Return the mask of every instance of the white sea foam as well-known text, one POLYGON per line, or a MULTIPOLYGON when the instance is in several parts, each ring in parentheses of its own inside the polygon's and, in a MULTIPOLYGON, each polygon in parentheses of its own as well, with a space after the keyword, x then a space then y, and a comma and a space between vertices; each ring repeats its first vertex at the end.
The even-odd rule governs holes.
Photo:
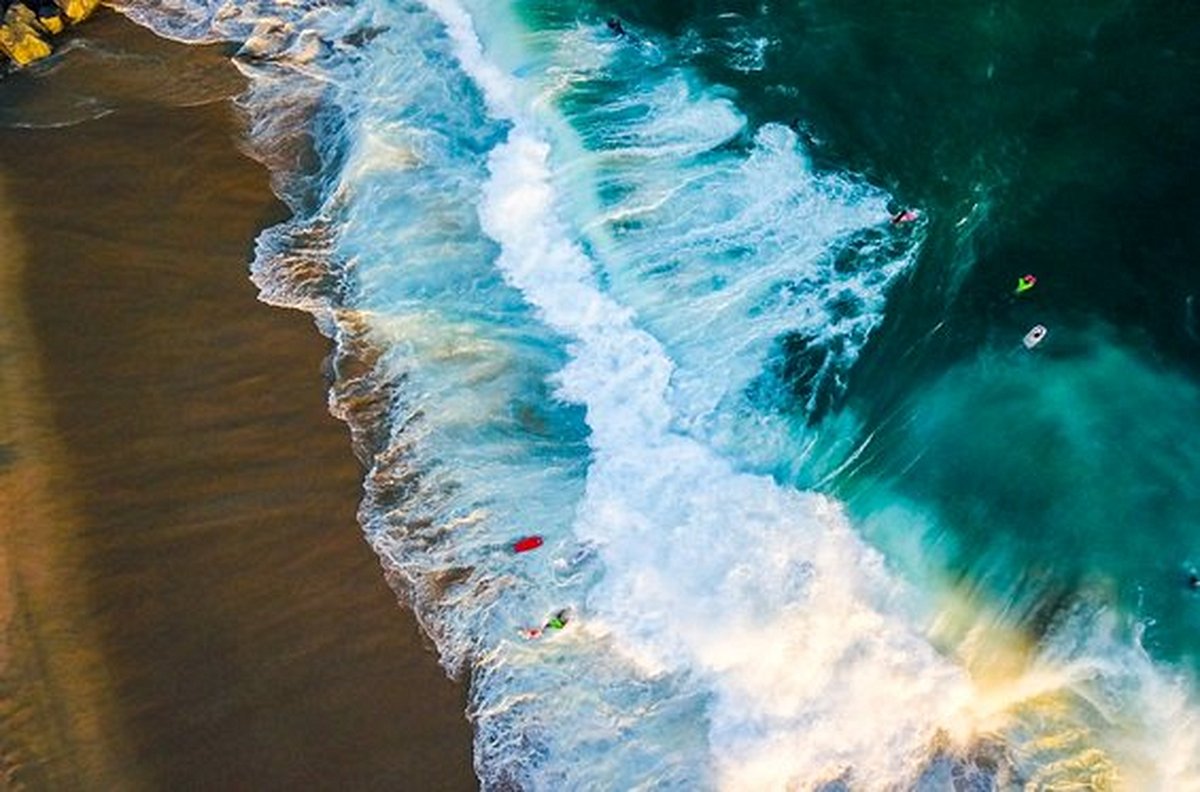
POLYGON ((702 443, 671 430, 673 412, 666 396, 673 366, 658 341, 635 325, 630 311, 599 291, 591 262, 556 215, 548 146, 537 117, 517 101, 520 91, 485 57, 463 10, 451 3, 431 2, 452 29, 463 66, 494 98, 489 107, 506 115, 515 127, 490 157, 491 177, 481 209, 484 230, 502 245, 498 264, 550 326, 574 339, 571 361, 557 377, 562 396, 586 406, 593 458, 575 532, 597 548, 606 573, 586 599, 589 631, 603 635, 648 678, 684 673, 710 695, 709 733, 719 786, 731 788, 775 788, 789 782, 831 781, 848 772, 862 788, 883 787, 914 774, 937 729, 962 702, 964 679, 904 624, 902 589, 885 574, 880 558, 854 537, 835 507, 820 497, 783 490, 766 478, 739 473, 702 443))
POLYGON ((794 471, 807 462, 792 421, 772 411, 769 401, 790 386, 784 382, 764 382, 765 372, 782 364, 781 341, 803 347, 812 365, 794 394, 802 412, 819 421, 841 399, 853 364, 882 317, 886 296, 899 277, 913 265, 924 230, 919 226, 898 234, 887 224, 887 195, 858 178, 814 172, 795 133, 781 125, 767 124, 752 133, 726 91, 702 85, 694 76, 645 55, 640 46, 611 50, 611 41, 586 41, 570 29, 540 59, 541 76, 528 79, 538 93, 533 106, 561 108, 572 128, 543 113, 553 137, 553 183, 561 215, 569 218, 599 270, 604 289, 637 313, 639 324, 656 336, 674 363, 670 398, 678 426, 762 469, 778 469, 780 459, 790 459, 794 471), (608 88, 603 99, 572 104, 569 85, 598 79, 608 88), (612 64, 594 65, 596 51, 611 53, 612 64))
MULTIPOLYGON (((745 472, 756 459, 736 442, 739 399, 781 333, 797 330, 827 346, 834 387, 880 318, 888 286, 911 261, 914 247, 895 247, 873 232, 887 196, 851 178, 816 178, 791 132, 769 125, 749 135, 732 99, 669 67, 654 44, 614 42, 598 23, 531 37, 519 35, 503 4, 427 0, 441 24, 415 5, 179 2, 128 9, 180 38, 240 40, 257 152, 289 175, 279 187, 304 213, 260 243, 260 284, 297 276, 281 267, 316 260, 324 269, 298 300, 295 284, 277 284, 281 301, 319 312, 341 340, 362 332, 380 351, 368 375, 340 383, 346 403, 367 395, 382 403, 362 519, 371 541, 453 669, 471 670, 478 770, 486 786, 544 789, 772 789, 842 781, 855 790, 936 785, 936 773, 914 782, 942 733, 965 743, 983 727, 1003 736, 1027 779, 1078 782, 1078 760, 1105 751, 1097 768, 1119 767, 1130 783, 1184 790, 1195 780, 1195 713, 1184 681, 1165 674, 1091 612, 1060 625, 1019 671, 999 683, 970 682, 962 666, 936 653, 922 636, 920 603, 851 528, 836 503, 745 472), (556 103, 622 57, 653 73, 599 111, 611 113, 598 138, 581 142, 564 122, 556 103), (299 179, 288 138, 311 129, 323 170, 299 179), (547 640, 527 643, 516 632, 564 606, 571 609, 569 628, 547 640), (513 536, 533 530, 547 537, 543 551, 516 559, 506 548, 513 536), (845 292, 858 301, 848 315, 837 305, 845 292), (667 272, 650 271, 669 256, 676 265, 667 272)), ((986 620, 974 614, 971 645, 985 645, 986 620)))

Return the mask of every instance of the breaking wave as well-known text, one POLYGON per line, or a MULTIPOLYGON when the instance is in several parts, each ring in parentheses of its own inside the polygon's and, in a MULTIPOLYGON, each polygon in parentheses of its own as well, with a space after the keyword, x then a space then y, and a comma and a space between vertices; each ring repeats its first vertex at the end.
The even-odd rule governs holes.
POLYGON ((887 194, 851 173, 817 173, 793 130, 770 123, 751 129, 732 96, 679 65, 668 39, 612 36, 600 19, 529 31, 500 3, 438 1, 334 4, 170 2, 121 10, 173 39, 238 41, 249 152, 267 164, 294 217, 260 235, 252 273, 265 301, 309 311, 332 341, 330 409, 352 426, 355 448, 369 469, 359 519, 393 586, 416 613, 450 674, 470 675, 477 772, 486 788, 867 789, 1078 785, 1183 788, 1197 777, 1197 724, 1185 681, 1162 673, 1099 605, 1077 603, 1034 636, 930 567, 920 588, 863 539, 834 499, 780 484, 770 473, 803 464, 812 438, 840 413, 855 361, 884 316, 889 290, 915 264, 924 228, 889 226, 887 194), (513 554, 511 542, 530 533, 545 539, 537 553, 513 554), (526 637, 554 615, 566 628, 526 637))

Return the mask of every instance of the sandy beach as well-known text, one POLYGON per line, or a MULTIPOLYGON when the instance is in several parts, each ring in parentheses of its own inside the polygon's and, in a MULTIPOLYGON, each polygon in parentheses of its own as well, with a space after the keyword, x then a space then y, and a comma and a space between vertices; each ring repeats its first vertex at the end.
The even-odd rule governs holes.
POLYGON ((9 786, 19 789, 376 789, 463 790, 475 788, 464 689, 446 678, 407 612, 398 606, 355 522, 361 477, 345 427, 327 414, 321 364, 330 347, 306 315, 259 304, 246 270, 256 232, 284 216, 263 168, 237 151, 238 118, 229 99, 242 83, 220 47, 190 48, 164 42, 107 11, 84 24, 55 60, 0 82, 0 499, 0 630, 0 761, 9 786))

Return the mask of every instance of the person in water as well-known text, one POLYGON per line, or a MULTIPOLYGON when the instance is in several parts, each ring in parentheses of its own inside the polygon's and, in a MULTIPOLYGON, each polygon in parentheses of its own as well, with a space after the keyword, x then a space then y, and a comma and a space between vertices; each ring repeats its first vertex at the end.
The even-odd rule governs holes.
POLYGON ((609 18, 607 21, 607 27, 613 34, 619 37, 623 37, 626 33, 626 32, 620 19, 614 16, 609 18))
POLYGON ((554 613, 541 628, 528 628, 522 631, 522 632, 527 639, 536 639, 541 637, 548 630, 563 630, 569 621, 569 611, 565 609, 554 613))

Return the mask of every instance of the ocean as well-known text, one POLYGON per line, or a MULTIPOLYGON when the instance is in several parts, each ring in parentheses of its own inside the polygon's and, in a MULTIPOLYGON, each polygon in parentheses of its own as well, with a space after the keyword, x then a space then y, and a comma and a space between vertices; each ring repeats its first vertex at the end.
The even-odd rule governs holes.
POLYGON ((477 775, 485 789, 1199 789, 1200 453, 1191 442, 1200 414, 1197 238, 1200 20, 1189 4, 1160 2, 860 3, 376 0, 345 3, 168 1, 121 10, 162 35, 189 42, 232 41, 251 88, 240 98, 250 150, 268 166, 293 218, 260 234, 252 274, 266 302, 309 310, 339 349, 329 368, 331 411, 348 422, 367 473, 359 520, 396 593, 413 608, 448 672, 469 680, 477 775), (511 544, 531 534, 545 543, 517 554, 511 544), (1038 324, 1046 337, 1031 348, 1022 339, 1038 324))

